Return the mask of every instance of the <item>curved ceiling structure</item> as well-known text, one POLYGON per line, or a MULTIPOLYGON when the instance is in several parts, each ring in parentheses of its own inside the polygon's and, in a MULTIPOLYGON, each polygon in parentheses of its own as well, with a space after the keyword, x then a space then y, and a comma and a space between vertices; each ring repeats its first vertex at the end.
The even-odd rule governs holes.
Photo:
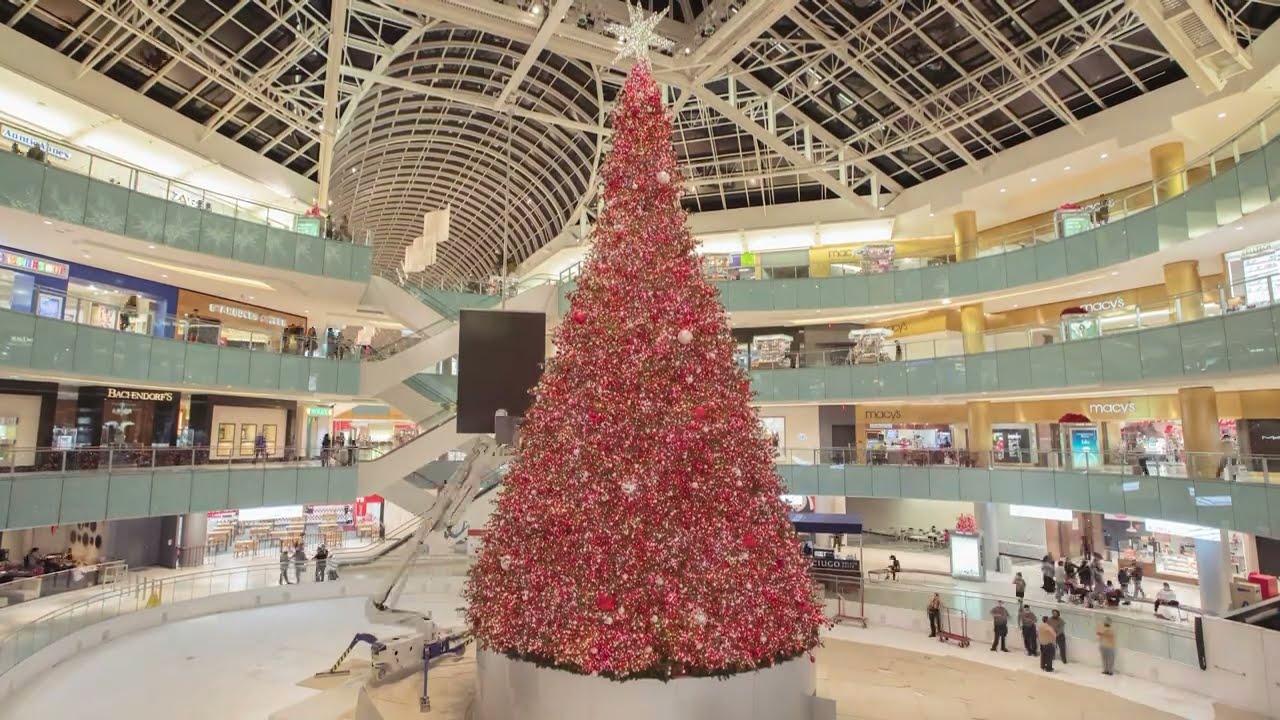
MULTIPOLYGON (((405 244, 420 234, 425 212, 449 207, 453 231, 424 277, 430 280, 484 278, 507 256, 518 262, 566 231, 594 201, 594 179, 608 132, 604 119, 624 76, 603 26, 627 18, 623 0, 114 0, 0 0, 0 22, 145 96, 319 183, 334 216, 348 215, 350 227, 373 233, 377 266, 397 269, 405 244)), ((1274 2, 1259 0, 737 0, 642 0, 646 10, 669 12, 657 29, 676 43, 674 52, 652 58, 675 116, 675 142, 691 184, 683 202, 693 212, 836 198, 874 212, 906 188, 966 166, 1190 75, 1206 94, 1249 67, 1248 49, 1280 13, 1274 2)))

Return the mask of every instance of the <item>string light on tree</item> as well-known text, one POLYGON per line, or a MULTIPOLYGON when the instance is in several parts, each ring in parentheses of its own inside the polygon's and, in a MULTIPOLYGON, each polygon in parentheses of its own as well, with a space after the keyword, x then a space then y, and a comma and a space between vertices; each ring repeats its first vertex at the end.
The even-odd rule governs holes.
POLYGON ((672 124, 648 62, 643 59, 656 20, 634 9, 623 47, 642 58, 630 72, 613 115, 613 148, 602 169, 604 209, 594 226, 590 253, 570 299, 569 320, 555 330, 556 355, 548 363, 521 431, 519 455, 507 475, 466 589, 468 622, 479 644, 492 651, 563 670, 620 679, 720 675, 746 672, 804 655, 817 645, 824 605, 814 594, 773 463, 773 449, 762 434, 745 371, 734 362, 735 345, 714 288, 703 277, 695 242, 677 200, 683 183, 671 142, 672 124))

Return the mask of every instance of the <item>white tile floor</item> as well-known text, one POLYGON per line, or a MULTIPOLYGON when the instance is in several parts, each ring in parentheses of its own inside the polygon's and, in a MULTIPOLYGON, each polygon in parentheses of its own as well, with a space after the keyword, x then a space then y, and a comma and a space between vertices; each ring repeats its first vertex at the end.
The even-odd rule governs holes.
MULTIPOLYGON (((363 599, 355 598, 249 610, 167 625, 124 637, 74 658, 21 691, 0 710, 4 717, 78 717, 90 708, 96 720, 145 720, 174 717, 192 720, 260 720, 315 693, 296 684, 330 664, 356 631, 377 631, 363 619, 363 599)), ((1128 720, 1221 720, 1244 717, 1226 712, 1192 692, 1132 678, 1107 678, 1090 668, 1071 666, 1052 676, 1042 675, 1031 658, 937 644, 916 633, 882 628, 868 630, 836 628, 818 654, 819 692, 836 700, 840 720, 887 720, 908 717, 949 719, 1043 718, 1047 720, 1122 717, 1128 720)), ((457 621, 446 603, 409 599, 412 606, 436 610, 445 622, 457 621)), ((456 720, 442 714, 435 720, 456 720)), ((363 647, 355 655, 368 657, 363 647)))

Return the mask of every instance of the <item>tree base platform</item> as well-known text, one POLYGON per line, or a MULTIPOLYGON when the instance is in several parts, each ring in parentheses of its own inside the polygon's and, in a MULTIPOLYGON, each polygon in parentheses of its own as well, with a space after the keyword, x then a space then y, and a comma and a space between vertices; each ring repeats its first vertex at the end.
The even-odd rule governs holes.
POLYGON ((711 677, 684 677, 665 682, 647 679, 619 682, 596 676, 582 675, 545 667, 487 650, 477 652, 477 688, 473 720, 704 720, 708 718, 732 718, 736 720, 812 720, 825 714, 815 698, 816 670, 807 655, 767 668, 722 679, 711 677))

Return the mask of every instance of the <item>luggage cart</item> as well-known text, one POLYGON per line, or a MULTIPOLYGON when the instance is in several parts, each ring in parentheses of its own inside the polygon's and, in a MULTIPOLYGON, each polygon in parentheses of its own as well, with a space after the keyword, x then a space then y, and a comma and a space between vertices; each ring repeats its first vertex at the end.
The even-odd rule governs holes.
POLYGON ((938 634, 939 642, 955 641, 959 647, 964 648, 970 645, 971 640, 967 632, 967 614, 963 611, 955 608, 943 606, 941 621, 942 626, 938 634))

